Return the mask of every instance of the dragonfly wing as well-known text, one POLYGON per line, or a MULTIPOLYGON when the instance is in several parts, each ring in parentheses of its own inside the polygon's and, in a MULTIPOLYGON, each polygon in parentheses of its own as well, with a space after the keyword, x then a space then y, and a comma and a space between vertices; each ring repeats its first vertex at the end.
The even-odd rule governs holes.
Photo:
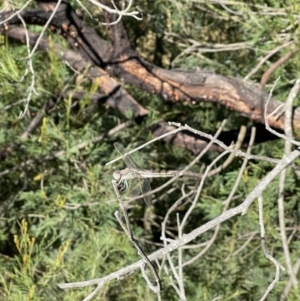
POLYGON ((142 179, 138 178, 134 178, 130 180, 129 184, 129 188, 128 195, 131 197, 136 197, 140 195, 142 193, 141 189, 143 182, 142 184, 142 179))
POLYGON ((127 166, 127 167, 131 168, 140 169, 136 163, 132 158, 130 155, 123 155, 127 152, 126 150, 120 143, 116 142, 114 145, 116 149, 121 155, 123 159, 123 160, 127 166))
MULTIPOLYGON (((131 179, 130 184, 129 190, 129 194, 131 197, 135 197, 140 195, 141 193, 143 196, 145 201, 148 206, 151 204, 151 196, 150 192, 151 190, 151 186, 149 181, 147 178, 143 178, 139 173, 137 173, 135 178, 131 179)), ((137 170, 140 170, 139 166, 135 162, 130 155, 124 155, 126 154, 126 150, 125 149, 121 144, 116 142, 114 145, 117 151, 121 154, 122 158, 127 166, 129 168, 133 168, 137 170)))
POLYGON ((151 205, 151 201, 152 197, 150 191, 151 193, 151 186, 149 180, 146 178, 144 178, 143 181, 143 183, 141 187, 142 191, 142 194, 144 198, 146 204, 149 206, 151 205))
POLYGON ((128 195, 128 196, 133 198, 138 197, 141 193, 143 197, 146 204, 149 206, 151 205, 151 194, 149 194, 151 190, 151 188, 149 180, 146 178, 134 178, 128 181, 129 184, 128 195))

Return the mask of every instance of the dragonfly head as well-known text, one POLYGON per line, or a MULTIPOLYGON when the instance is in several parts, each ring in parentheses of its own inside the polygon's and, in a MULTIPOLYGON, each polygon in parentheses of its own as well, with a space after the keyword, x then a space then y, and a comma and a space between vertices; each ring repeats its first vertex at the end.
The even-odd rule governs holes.
POLYGON ((120 171, 115 171, 113 174, 114 179, 118 181, 122 179, 121 178, 122 175, 120 171))

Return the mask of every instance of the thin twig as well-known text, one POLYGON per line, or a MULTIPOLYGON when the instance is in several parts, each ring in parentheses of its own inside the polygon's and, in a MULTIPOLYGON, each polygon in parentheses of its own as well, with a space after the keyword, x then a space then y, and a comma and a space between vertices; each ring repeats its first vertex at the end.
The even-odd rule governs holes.
POLYGON ((256 73, 265 62, 271 57, 275 54, 282 49, 295 44, 295 42, 294 41, 290 41, 288 42, 283 44, 277 47, 271 51, 264 57, 260 61, 254 69, 249 73, 245 76, 243 80, 245 81, 247 80, 256 73))
POLYGON ((143 276, 148 285, 149 288, 156 293, 157 293, 162 290, 161 280, 156 271, 155 268, 147 256, 141 248, 136 240, 133 236, 128 216, 127 211, 123 205, 123 203, 121 195, 120 195, 117 182, 113 179, 112 183, 115 193, 119 201, 119 205, 122 211, 124 218, 125 218, 126 226, 125 225, 121 219, 118 212, 114 213, 120 225, 132 244, 136 249, 138 253, 138 255, 142 257, 143 261, 140 267, 143 276), (156 286, 151 282, 145 270, 145 264, 149 267, 154 277, 156 282, 156 286))
POLYGON ((283 266, 273 257, 270 255, 266 248, 265 243, 265 232, 263 218, 263 200, 261 194, 258 198, 259 210, 259 223, 261 230, 261 245, 264 252, 266 258, 273 262, 276 268, 276 271, 274 279, 270 284, 262 297, 259 301, 264 301, 274 286, 279 280, 280 268, 283 272, 285 270, 283 266))
MULTIPOLYGON (((300 156, 300 149, 297 149, 288 156, 283 157, 279 162, 267 176, 261 180, 253 190, 240 205, 230 209, 207 223, 195 229, 188 234, 184 234, 181 238, 172 242, 165 247, 147 256, 151 262, 152 261, 164 257, 166 254, 175 250, 182 246, 187 244, 192 241, 197 237, 213 228, 219 224, 239 214, 245 214, 250 206, 258 196, 260 196, 265 189, 276 176, 285 168, 300 156)), ((110 274, 104 277, 80 282, 67 283, 59 284, 59 287, 64 289, 69 288, 82 287, 89 286, 101 283, 106 283, 114 279, 119 279, 126 274, 130 273, 140 268, 140 266, 144 260, 140 260, 132 264, 110 274)))
MULTIPOLYGON (((280 78, 279 76, 274 83, 274 84, 271 89, 265 105, 264 116, 264 117, 266 128, 269 131, 273 134, 285 140, 287 140, 291 143, 295 145, 300 146, 300 142, 287 137, 286 135, 278 133, 278 132, 274 130, 270 127, 268 122, 268 118, 274 115, 277 111, 277 110, 280 106, 278 108, 268 115, 267 114, 267 109, 268 105, 273 93, 273 91, 277 84, 280 78)), ((295 93, 293 89, 295 88, 300 89, 294 86, 292 90, 293 90, 293 93, 292 92, 291 90, 290 94, 293 94, 295 93)))
MULTIPOLYGON (((292 264, 287 239, 285 227, 284 202, 284 197, 285 185, 287 169, 284 169, 280 175, 279 183, 278 206, 278 210, 280 230, 282 245, 285 257, 288 273, 292 281, 294 287, 297 288, 298 282, 296 277, 293 272, 292 264)), ((292 145, 291 141, 293 140, 292 115, 293 109, 293 102, 300 88, 300 79, 298 79, 293 87, 290 92, 285 105, 285 121, 284 125, 285 133, 287 140, 285 140, 285 147, 284 149, 285 155, 289 155, 292 149, 292 145)))
MULTIPOLYGON (((244 158, 244 160, 239 172, 238 176, 232 189, 227 199, 224 203, 223 212, 225 212, 228 208, 230 204, 231 199, 232 200, 240 182, 243 174, 248 162, 248 158, 244 158)), ((213 235, 211 239, 207 242, 204 248, 195 256, 189 260, 184 263, 184 266, 189 265, 194 261, 201 257, 211 246, 215 240, 220 229, 221 225, 219 225, 221 224, 217 225, 213 235)), ((250 154, 251 152, 252 147, 254 143, 256 132, 256 130, 253 126, 251 133, 251 135, 249 143, 247 150, 247 154, 250 154)), ((241 130, 240 134, 242 135, 243 131, 241 130)), ((238 140, 242 138, 240 137, 239 136, 238 140)))

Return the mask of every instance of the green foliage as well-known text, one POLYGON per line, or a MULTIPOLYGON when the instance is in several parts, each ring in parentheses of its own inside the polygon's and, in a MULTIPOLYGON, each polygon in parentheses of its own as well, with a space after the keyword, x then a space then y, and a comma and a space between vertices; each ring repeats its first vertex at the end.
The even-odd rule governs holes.
MULTIPOLYGON (((228 119, 226 130, 237 129, 242 125, 252 125, 248 120, 213 103, 187 104, 167 102, 130 85, 124 87, 134 99, 151 112, 141 125, 133 125, 110 136, 109 131, 118 124, 132 118, 130 111, 126 117, 108 107, 97 107, 87 97, 78 103, 63 95, 64 88, 71 95, 77 91, 102 92, 82 74, 78 75, 63 63, 53 47, 47 54, 37 51, 33 57, 37 95, 32 95, 27 113, 22 119, 18 118, 25 105, 31 78, 30 73, 21 81, 26 65, 27 50, 23 44, 3 37, 0 46, 0 222, 0 294, 4 300, 82 300, 91 292, 91 288, 61 290, 56 284, 66 282, 81 281, 105 276, 138 260, 138 256, 113 216, 118 207, 111 184, 112 171, 125 166, 120 162, 107 167, 106 163, 117 156, 112 144, 117 141, 130 148, 134 148, 153 138, 148 127, 160 121, 178 121, 213 134, 224 118, 228 119), (20 138, 37 114, 42 114, 41 121, 27 140, 20 138), (50 100, 57 101, 57 107, 46 116, 41 108, 50 100), (91 142, 98 136, 98 143, 91 142)), ((267 6, 264 1, 233 1, 225 7, 213 1, 137 1, 133 2, 142 10, 144 18, 141 22, 129 17, 124 18, 132 43, 145 58, 160 66, 193 70, 199 68, 229 76, 243 78, 271 51, 290 37, 299 42, 299 5, 294 1, 269 1, 267 6), (240 42, 236 51, 231 47, 240 42), (222 51, 213 50, 221 45, 222 51)), ((206 253, 183 269, 187 300, 212 300, 219 295, 224 300, 258 300, 274 277, 275 269, 261 252, 257 207, 255 202, 245 215, 238 216, 223 223, 214 241, 206 253)), ((155 205, 146 209, 141 202, 135 203, 129 214, 134 234, 147 254, 159 248, 151 242, 160 243, 160 225, 170 207, 181 195, 182 184, 187 192, 198 187, 200 179, 182 176, 170 189, 155 194, 155 205)), ((241 159, 236 158, 230 166, 217 175, 206 180, 197 204, 184 229, 186 234, 220 214, 239 173, 241 159)), ((181 170, 195 158, 189 151, 160 142, 148 146, 138 153, 138 162, 144 167, 155 170, 181 170)), ((104 287, 94 300, 158 300, 150 291, 140 273, 134 273, 119 281, 111 282, 104 287)), ((264 214, 267 246, 275 258, 285 265, 278 225, 278 179, 274 179, 264 193, 264 214)), ((296 262, 300 246, 294 229, 300 224, 299 179, 290 168, 287 173, 285 192, 285 215, 292 261, 296 262)), ((239 205, 260 181, 275 166, 267 161, 250 161, 242 176, 239 186, 229 208, 239 205)), ((281 79, 275 91, 276 97, 284 102, 299 72, 300 60, 297 55, 279 68, 271 77, 270 83, 280 75, 281 79)), ((284 141, 274 141, 254 146, 252 150, 255 154, 278 158, 283 156, 284 141)), ((169 216, 168 233, 172 239, 177 237, 177 215, 182 220, 194 196, 186 203, 169 216)), ((212 239, 214 229, 194 240, 200 247, 183 250, 183 262, 188 261, 201 252, 203 243, 212 239)), ((286 47, 277 52, 249 79, 259 81, 264 71, 292 48, 286 47)), ((162 273, 163 288, 162 300, 178 300, 168 276, 162 273)), ((278 300, 289 278, 285 272, 268 299, 278 300)), ((209 152, 191 171, 197 173, 218 155, 209 152)), ((85 21, 106 37, 106 28, 100 26, 98 21, 83 13, 85 21)), ((47 30, 46 34, 51 46, 54 42, 67 47, 61 37, 47 30)), ((101 11, 82 1, 101 21, 101 11)), ((292 290, 287 301, 296 300, 298 291, 292 290)), ((152 180, 153 189, 161 185, 165 180, 152 180)), ((41 28, 35 25, 28 28, 39 33, 41 28)), ((77 1, 71 1, 75 8, 82 8, 77 1)), ((173 252, 174 263, 179 254, 173 252)), ((294 105, 300 105, 298 96, 294 105)))

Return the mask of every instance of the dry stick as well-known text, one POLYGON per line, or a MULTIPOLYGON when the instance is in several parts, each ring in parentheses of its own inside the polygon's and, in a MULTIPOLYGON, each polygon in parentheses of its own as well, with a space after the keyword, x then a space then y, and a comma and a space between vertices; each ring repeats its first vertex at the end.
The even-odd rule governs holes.
MULTIPOLYGON (((174 282, 172 282, 172 285, 177 293, 181 298, 183 297, 184 293, 182 293, 183 289, 183 286, 181 285, 182 281, 182 275, 180 277, 177 272, 174 265, 172 260, 170 254, 167 254, 167 259, 172 271, 175 278, 180 288, 177 288, 174 282)), ((199 154, 183 171, 190 168, 192 166, 198 162, 201 158, 209 149, 212 146, 213 142, 212 139, 207 145, 199 154)), ((219 136, 225 126, 226 120, 224 120, 215 135, 214 138, 215 139, 219 136)), ((162 227, 162 235, 161 239, 163 240, 166 246, 167 240, 165 236, 165 227, 164 229, 165 224, 163 224, 162 227)), ((183 231, 183 227, 179 227, 178 229, 179 235, 179 239, 183 236, 179 234, 183 231)), ((179 253, 179 257, 180 257, 181 253, 180 251, 179 253)), ((181 267, 184 265, 180 264, 179 266, 181 267)), ((178 273, 182 274, 182 270, 178 273)), ((224 153, 220 155, 222 156, 226 153, 224 153)), ((188 209, 190 210, 193 205, 188 209)), ((203 180, 206 177, 202 177, 203 180)), ((208 172, 210 168, 206 171, 208 172)), ((194 204, 195 202, 195 197, 194 199, 194 204)))
POLYGON ((259 223, 261 231, 261 245, 264 252, 266 258, 273 262, 276 268, 276 272, 274 280, 271 282, 266 291, 262 297, 259 301, 264 301, 269 293, 273 288, 275 284, 279 281, 280 269, 285 270, 283 266, 273 257, 270 255, 266 248, 265 243, 265 232, 263 218, 263 199, 261 195, 258 197, 259 217, 259 223))
MULTIPOLYGON (((215 165, 217 161, 223 157, 223 156, 228 154, 229 150, 226 150, 221 154, 214 160, 212 162, 207 168, 205 172, 198 188, 192 204, 185 215, 182 222, 180 226, 182 231, 188 218, 192 212, 200 196, 204 183, 205 179, 206 179, 210 169, 215 165)), ((219 229, 218 226, 220 225, 217 225, 215 232, 215 233, 212 238, 201 252, 191 259, 185 262, 182 266, 178 266, 178 269, 182 269, 183 267, 188 265, 203 255, 209 248, 212 244, 215 239, 217 233, 219 229)))
POLYGON ((164 243, 165 247, 167 245, 166 242, 167 241, 166 236, 166 227, 168 219, 170 215, 177 207, 181 205, 182 201, 187 198, 192 194, 195 192, 191 190, 188 194, 184 194, 174 203, 173 204, 168 210, 165 216, 161 226, 162 228, 162 233, 160 238, 164 243))
MULTIPOLYGON (((191 39, 189 39, 183 42, 178 42, 178 46, 180 46, 185 49, 178 55, 174 58, 172 62, 176 61, 177 60, 184 55, 190 54, 194 52, 198 53, 196 54, 203 53, 211 53, 227 51, 232 51, 252 48, 250 43, 246 42, 237 43, 221 44, 216 43, 214 44, 199 42, 195 40, 191 39)), ((176 37, 178 38, 179 36, 175 34, 169 33, 167 33, 166 40, 172 43, 172 41, 170 38, 176 37)))
POLYGON ((148 285, 150 289, 156 293, 157 293, 162 290, 162 287, 160 279, 155 269, 155 268, 151 262, 138 244, 136 240, 134 239, 130 224, 130 223, 126 209, 124 208, 122 198, 119 192, 117 181, 113 180, 112 183, 115 193, 119 201, 119 204, 124 216, 126 224, 126 227, 125 225, 121 219, 118 212, 114 212, 117 219, 123 230, 128 237, 131 242, 138 252, 138 255, 141 256, 144 261, 141 265, 140 267, 142 272, 142 274, 148 285), (152 284, 148 276, 145 271, 145 264, 147 264, 154 276, 157 283, 156 287, 152 284))
MULTIPOLYGON (((289 253, 288 245, 286 237, 284 217, 284 201, 283 197, 284 191, 284 185, 286 172, 284 169, 281 174, 279 186, 279 193, 278 204, 280 227, 280 232, 281 232, 283 248, 290 278, 290 280, 294 287, 297 287, 298 283, 293 270, 289 253)), ((285 110, 286 114, 285 115, 285 129, 286 135, 282 135, 277 133, 277 132, 272 130, 274 134, 286 140, 285 147, 285 154, 289 155, 291 148, 291 143, 299 145, 299 142, 293 140, 292 129, 292 105, 293 101, 297 94, 300 88, 300 82, 298 78, 289 95, 287 101, 285 105, 286 109, 285 110)), ((267 116, 266 115, 267 106, 273 90, 279 78, 278 78, 272 88, 267 101, 264 114, 265 120, 266 128, 270 130, 267 117, 274 114, 274 112, 267 116)), ((283 295, 280 297, 282 298, 285 296, 283 295)))
POLYGON ((173 130, 162 135, 153 139, 150 141, 132 150, 127 152, 121 156, 107 163, 106 162, 106 167, 107 166, 122 159, 123 161, 123 157, 133 153, 156 141, 160 140, 165 137, 169 135, 176 134, 178 132, 182 131, 182 129, 180 128, 176 128, 178 129, 173 130))
MULTIPOLYGON (((230 209, 212 220, 190 232, 189 234, 185 234, 179 239, 170 243, 165 247, 155 252, 148 256, 149 260, 152 261, 163 257, 167 254, 190 242, 202 234, 213 228, 219 224, 239 214, 245 214, 250 206, 258 196, 260 196, 265 189, 276 176, 285 168, 300 156, 300 149, 297 149, 289 155, 282 158, 279 162, 267 176, 261 180, 253 190, 240 205, 230 209)), ((58 284, 60 288, 68 288, 83 287, 93 285, 97 285, 102 286, 110 280, 117 279, 140 268, 141 264, 143 264, 143 260, 140 260, 130 265, 112 273, 104 277, 80 282, 58 284)))
POLYGON ((293 227, 288 227, 284 228, 287 230, 285 231, 291 231, 291 233, 288 238, 287 243, 290 244, 293 238, 298 231, 297 226, 295 228, 295 226, 293 227))
POLYGON ((129 12, 133 3, 133 0, 129 0, 126 8, 122 7, 122 10, 118 9, 113 0, 111 2, 114 8, 114 9, 110 7, 103 4, 99 3, 99 1, 93 0, 88 0, 89 2, 102 9, 110 13, 111 14, 116 14, 118 15, 118 19, 116 21, 109 23, 100 23, 103 25, 113 25, 117 24, 121 20, 123 16, 130 16, 136 19, 137 20, 142 20, 143 18, 137 16, 142 13, 138 10, 129 12))
POLYGON ((230 149, 228 149, 215 158, 207 168, 202 178, 197 190, 193 201, 191 206, 190 206, 188 210, 184 216, 180 226, 181 227, 181 231, 183 231, 185 225, 187 221, 187 220, 194 209, 197 203, 201 193, 207 175, 210 170, 223 156, 227 155, 230 151, 230 149))
POLYGON ((236 251, 231 254, 228 255, 224 260, 224 262, 228 262, 228 260, 232 257, 234 257, 239 254, 242 250, 246 248, 255 236, 257 233, 257 231, 254 231, 248 238, 241 247, 239 247, 236 251))
POLYGON ((37 113, 33 119, 31 121, 29 125, 20 137, 23 140, 27 139, 30 134, 38 127, 42 120, 45 114, 44 114, 46 110, 47 104, 48 103, 45 103, 42 108, 42 111, 37 113))
MULTIPOLYGON (((228 166, 229 166, 236 156, 234 153, 231 153, 230 155, 223 164, 213 169, 207 174, 207 178, 211 177, 219 173, 223 170, 228 166)), ((242 126, 239 133, 238 138, 237 140, 234 148, 235 150, 239 150, 241 147, 245 137, 246 133, 246 127, 244 126, 242 126)), ((194 172, 184 171, 186 172, 181 171, 182 175, 186 177, 200 178, 198 179, 201 180, 203 176, 203 174, 198 172, 194 172)))
MULTIPOLYGON (((169 125, 174 125, 178 127, 181 127, 182 130, 186 130, 198 135, 206 138, 213 141, 213 142, 221 147, 225 150, 229 149, 229 147, 222 142, 208 134, 204 132, 197 130, 194 129, 187 125, 183 126, 177 123, 174 123, 170 122, 169 125)), ((232 152, 237 156, 246 157, 244 158, 250 159, 266 161, 277 164, 281 161, 280 160, 267 157, 248 154, 240 150, 231 149, 231 153, 232 152)))
POLYGON ((251 231, 253 232, 249 232, 242 234, 241 233, 237 239, 241 239, 239 240, 245 239, 249 239, 246 237, 251 237, 257 235, 258 233, 258 231, 251 231))
MULTIPOLYGON (((223 170, 230 165, 236 156, 234 153, 231 153, 223 164, 216 168, 210 171, 207 175, 207 177, 210 177, 219 173, 223 170)), ((234 148, 235 150, 239 150, 241 147, 243 142, 246 135, 246 132, 247 130, 245 126, 240 127, 240 131, 234 148)))
POLYGON ((263 90, 269 78, 275 71, 278 68, 288 60, 296 53, 298 52, 298 48, 296 48, 294 49, 285 55, 277 61, 263 74, 259 87, 262 91, 263 90))
MULTIPOLYGON (((263 191, 266 187, 277 175, 300 155, 298 148, 288 156, 284 157, 266 177, 262 180, 260 182, 252 192, 250 193, 242 204, 225 212, 218 217, 191 232, 190 234, 184 235, 176 241, 172 242, 164 248, 160 250, 155 252, 149 256, 149 259, 154 260, 170 252, 191 241, 198 236, 203 233, 217 225, 233 216, 237 215, 239 213, 245 214, 249 207, 255 199, 257 197, 261 195, 263 191)), ((95 279, 90 281, 86 281, 79 283, 60 284, 60 288, 75 287, 80 287, 99 283, 97 289, 101 286, 103 286, 106 282, 119 277, 136 269, 136 265, 140 263, 138 262, 126 268, 124 268, 105 277, 99 279, 95 279)), ((201 132, 186 126, 185 126, 193 132, 198 134, 201 132)), ((214 138, 210 136, 212 142, 214 138)), ((177 126, 181 126, 177 124, 177 126)))
MULTIPOLYGON (((162 223, 161 239, 163 242, 165 247, 166 245, 167 247, 167 242, 170 241, 170 240, 166 238, 166 227, 168 219, 171 213, 181 204, 184 199, 189 197, 190 196, 195 192, 191 190, 188 194, 183 194, 182 197, 177 200, 168 210, 166 214, 162 223)), ((177 273, 173 264, 169 253, 167 254, 166 255, 168 260, 171 268, 176 279, 177 276, 177 273)), ((180 292, 176 285, 176 291, 180 296, 180 292)), ((160 269, 159 272, 160 273, 161 273, 161 269, 165 266, 162 264, 160 269)), ((165 258, 164 256, 163 261, 165 258)))
MULTIPOLYGON (((244 158, 244 160, 241 168, 239 172, 238 176, 232 189, 226 201, 223 210, 223 214, 228 208, 231 200, 232 200, 235 193, 241 180, 243 174, 248 162, 248 158, 244 158)), ((221 224, 217 225, 217 226, 211 239, 209 240, 204 249, 195 256, 189 260, 184 263, 184 267, 190 264, 202 256, 211 246, 215 240, 220 229, 221 224)), ((255 139, 256 129, 252 128, 250 140, 247 150, 247 154, 250 154, 255 139)), ((238 142, 239 140, 242 145, 243 138, 241 136, 245 133, 241 128, 240 134, 238 138, 238 142)))
MULTIPOLYGON (((188 169, 199 161, 205 154, 209 149, 213 143, 213 140, 211 140, 207 145, 200 153, 187 167, 183 169, 183 172, 188 169)), ((224 120, 213 138, 214 139, 216 139, 221 133, 225 125, 226 121, 227 120, 224 120)), ((161 239, 164 241, 166 240, 164 228, 164 224, 162 224, 162 235, 161 239)), ((170 266, 173 266, 171 258, 168 258, 170 266)), ((170 182, 169 180, 167 183, 170 182)), ((171 209, 173 207, 172 205, 171 209)), ((175 273, 175 268, 174 271, 175 273)))
MULTIPOLYGON (((174 289, 180 298, 180 300, 184 300, 186 299, 184 291, 183 282, 183 276, 178 274, 172 261, 170 254, 168 253, 166 256, 174 276, 178 284, 178 286, 174 283, 173 279, 169 274, 169 272, 165 273, 169 276, 171 284, 174 289)), ((181 203, 185 198, 187 198, 195 192, 191 191, 187 194, 185 194, 172 205, 167 212, 162 223, 162 230, 161 239, 164 243, 165 247, 166 246, 168 241, 170 241, 171 240, 166 238, 166 226, 168 219, 170 215, 181 203)), ((166 271, 168 269, 167 268, 163 263, 160 268, 160 273, 163 267, 166 271)), ((182 237, 181 233, 179 233, 179 237, 182 237)), ((178 258, 180 261, 180 254, 179 254, 178 258)), ((179 253, 180 253, 180 247, 179 249, 179 253)), ((163 261, 165 258, 164 256, 163 261)))
MULTIPOLYGON (((151 199, 151 204, 155 204, 155 203, 160 201, 164 199, 165 198, 164 195, 162 195, 158 196, 159 197, 153 199, 152 201, 151 199)), ((179 189, 175 187, 172 187, 168 189, 165 193, 167 195, 169 195, 175 191, 179 189)), ((175 171, 169 171, 172 172, 177 172, 175 171)))
MULTIPOLYGON (((225 205, 224 209, 227 209, 237 189, 241 179, 246 167, 248 162, 248 158, 244 158, 243 163, 239 172, 238 176, 232 189, 226 201, 225 202, 226 205, 225 205)), ((252 147, 253 147, 256 135, 256 128, 252 126, 250 140, 247 149, 246 153, 249 155, 251 154, 252 147)))
POLYGON ((243 12, 241 12, 235 11, 229 8, 221 1, 220 4, 224 10, 225 10, 231 14, 232 15, 236 15, 240 17, 244 17, 244 16, 243 12))
POLYGON ((102 288, 105 285, 101 283, 99 283, 94 291, 91 292, 87 297, 82 300, 85 301, 89 301, 93 299, 98 293, 102 288))
POLYGON ((261 245, 259 245, 253 249, 251 250, 253 251, 251 251, 247 254, 241 257, 242 260, 247 260, 250 256, 258 251, 261 247, 261 245))
MULTIPOLYGON (((233 161, 236 156, 234 153, 231 153, 230 155, 222 165, 217 167, 216 168, 211 170, 207 175, 207 178, 211 177, 219 173, 227 167, 233 161)), ((244 140, 244 138, 246 134, 246 127, 244 126, 242 126, 239 133, 238 138, 235 145, 234 149, 238 151, 241 147, 244 140)), ((186 172, 181 171, 182 175, 186 177, 190 177, 199 178, 199 180, 201 180, 203 176, 203 174, 198 172, 194 172, 184 171, 186 172)))
MULTIPOLYGON (((122 157, 133 153, 143 148, 148 145, 153 143, 167 136, 175 134, 178 132, 187 130, 188 131, 192 132, 198 135, 206 138, 213 141, 213 142, 221 147, 225 150, 229 147, 222 142, 215 138, 211 135, 201 131, 193 129, 187 125, 184 125, 184 126, 179 123, 173 122, 169 122, 169 125, 177 127, 177 128, 169 132, 163 134, 134 149, 133 149, 121 156, 105 164, 107 166, 124 158, 122 157)), ((249 159, 259 160, 266 161, 277 164, 281 160, 265 157, 263 156, 249 155, 239 150, 232 150, 233 153, 237 156, 247 157, 249 159)), ((181 171, 183 172, 189 169, 190 168, 186 168, 181 171)), ((141 198, 143 197, 138 197, 141 198)))
MULTIPOLYGON (((232 146, 229 147, 211 135, 201 131, 193 129, 187 125, 181 125, 180 123, 170 122, 169 121, 169 125, 172 125, 178 127, 178 129, 173 130, 158 137, 157 137, 150 141, 130 151, 124 155, 130 154, 156 141, 161 139, 166 136, 182 131, 186 130, 198 135, 204 137, 208 139, 213 143, 217 144, 225 150, 231 149, 229 151, 233 153, 237 156, 244 157, 250 159, 266 161, 277 164, 281 161, 280 160, 267 157, 248 154, 240 150, 236 150, 232 148, 232 146)), ((165 183, 159 187, 151 191, 151 194, 158 192, 165 188, 172 183, 177 180, 178 177, 186 171, 190 169, 199 159, 197 156, 193 161, 182 170, 178 175, 173 177, 165 183)), ((107 163, 106 166, 123 158, 119 157, 107 163)), ((135 201, 143 198, 142 195, 131 199, 135 201)), ((224 127, 226 120, 224 120, 219 128, 224 127)), ((207 145, 205 149, 208 147, 207 145)))
MULTIPOLYGON (((182 264, 183 262, 183 254, 182 249, 180 246, 178 249, 178 268, 179 266, 178 273, 178 283, 180 294, 179 296, 181 301, 186 301, 186 297, 184 285, 184 280, 182 264)), ((181 226, 179 213, 176 214, 177 222, 178 234, 178 238, 181 238, 183 235, 183 231, 182 233, 183 228, 181 226)))
MULTIPOLYGON (((291 279, 291 277, 285 288, 283 293, 282 294, 280 298, 280 301, 285 301, 287 297, 289 292, 291 289, 293 285, 291 279)), ((300 258, 298 258, 293 268, 294 275, 298 275, 297 274, 300 268, 300 258)), ((300 299, 299 294, 298 295, 298 299, 300 299)))
MULTIPOLYGON (((76 0, 76 1, 80 6, 89 16, 93 21, 94 19, 94 18, 91 12, 82 4, 80 0, 76 0)), ((96 19, 97 21, 99 20, 97 19, 96 19)))
MULTIPOLYGON (((156 189, 153 190, 152 189, 150 193, 153 194, 160 191, 165 188, 172 183, 179 177, 184 174, 184 172, 188 170, 198 162, 201 158, 209 149, 220 134, 222 131, 227 121, 225 118, 221 124, 213 138, 210 134, 211 140, 195 159, 182 170, 181 171, 178 175, 173 177, 165 183, 156 189)), ((178 123, 175 125, 179 126, 179 128, 168 133, 166 133, 158 137, 139 147, 134 150, 136 150, 141 148, 144 146, 153 142, 153 140, 156 140, 165 136, 168 134, 171 134, 178 131, 178 130, 182 130, 182 126, 178 123)), ((134 200, 134 201, 138 199, 142 198, 142 196, 139 196, 131 199, 134 200)), ((148 195, 148 193, 146 194, 143 195, 148 195)), ((133 151, 129 152, 130 153, 133 151)))
MULTIPOLYGON (((265 125, 267 130, 278 137, 282 138, 282 139, 286 140, 295 145, 300 146, 300 142, 289 138, 285 135, 277 132, 270 127, 268 122, 268 118, 272 116, 277 112, 279 108, 282 108, 282 106, 277 107, 273 112, 268 115, 267 114, 267 109, 268 105, 273 93, 273 91, 276 86, 278 81, 279 81, 280 77, 278 77, 275 82, 271 89, 265 105, 264 115, 265 125)), ((283 103, 282 105, 284 105, 283 103)))
POLYGON ((23 81, 27 74, 29 69, 31 76, 31 83, 29 87, 29 92, 26 99, 26 102, 24 111, 19 113, 19 118, 23 118, 26 113, 27 113, 32 95, 33 91, 37 96, 38 94, 35 89, 35 79, 36 79, 32 61, 32 57, 30 57, 30 41, 27 28, 26 29, 26 24, 22 17, 18 13, 18 18, 20 19, 25 31, 26 42, 26 46, 28 55, 27 64, 28 66, 25 71, 24 74, 23 78, 20 80, 23 81))
MULTIPOLYGON (((284 203, 284 195, 286 174, 287 170, 285 168, 280 175, 279 185, 278 204, 278 213, 279 217, 280 231, 282 242, 283 250, 285 255, 285 259, 287 267, 288 273, 290 276, 294 288, 297 288, 298 282, 293 272, 292 264, 288 245, 285 226, 284 203)), ((300 88, 300 79, 298 79, 293 87, 290 92, 285 105, 285 120, 284 124, 285 134, 288 140, 285 141, 285 156, 291 153, 292 143, 290 142, 293 138, 292 120, 293 102, 300 88)))
POLYGON ((25 29, 26 42, 28 54, 28 59, 27 57, 28 62, 28 66, 32 76, 31 84, 29 88, 29 93, 27 99, 26 105, 24 111, 20 113, 19 118, 23 118, 27 111, 29 107, 29 105, 31 98, 32 92, 35 92, 38 96, 38 94, 35 90, 34 86, 35 84, 35 73, 33 68, 32 59, 33 56, 46 30, 49 26, 57 11, 62 1, 63 0, 58 0, 53 11, 52 12, 49 18, 43 27, 41 32, 32 50, 30 51, 30 45, 28 32, 27 30, 25 21, 23 19, 20 14, 16 14, 21 21, 25 29))
POLYGON ((211 300, 213 301, 217 301, 222 298, 222 296, 218 296, 213 299, 211 300))
POLYGON ((169 278, 170 282, 170 284, 174 289, 176 292, 178 296, 180 296, 180 292, 178 288, 174 282, 173 278, 170 274, 169 276, 169 272, 166 265, 165 264, 164 269, 166 274, 169 278))
POLYGON ((32 2, 34 1, 32 0, 30 0, 26 2, 22 7, 7 18, 2 21, 0 21, 0 25, 3 24, 4 24, 5 27, 5 22, 6 24, 9 20, 18 15, 32 2))
POLYGON ((282 49, 291 45, 295 45, 295 43, 294 41, 290 41, 288 42, 283 44, 279 46, 271 51, 262 59, 260 61, 254 69, 249 73, 245 76, 243 80, 245 81, 247 80, 256 73, 265 62, 272 56, 282 49))
MULTIPOLYGON (((9 110, 9 109, 22 103, 27 101, 27 99, 23 99, 16 101, 16 102, 6 106, 0 109, 0 113, 2 111, 9 110)), ((0 64, 1 66, 1 61, 0 64)))

